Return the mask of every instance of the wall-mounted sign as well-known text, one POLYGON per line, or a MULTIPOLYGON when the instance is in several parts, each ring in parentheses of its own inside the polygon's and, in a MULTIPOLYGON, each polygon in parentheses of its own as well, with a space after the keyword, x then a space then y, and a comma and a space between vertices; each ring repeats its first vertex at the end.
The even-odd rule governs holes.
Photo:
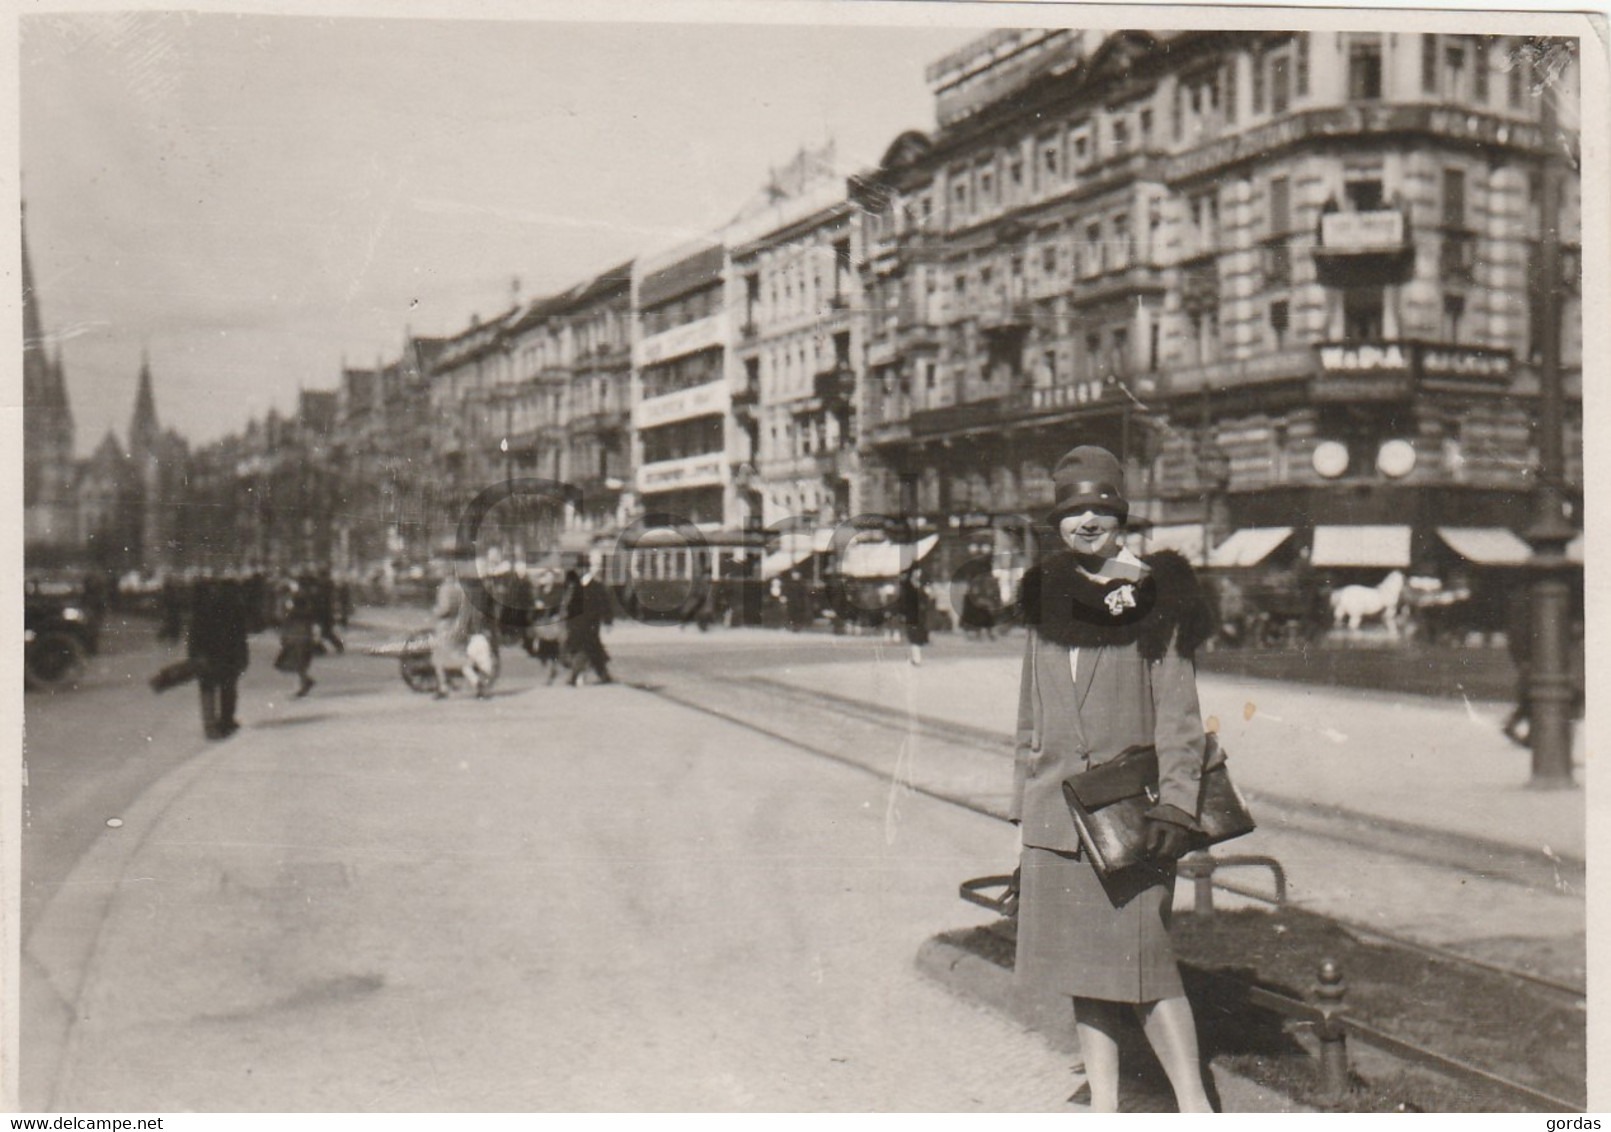
POLYGON ((1512 369, 1512 359, 1508 352, 1468 347, 1429 345, 1421 346, 1421 373, 1425 379, 1459 379, 1502 382, 1509 379, 1512 369))
POLYGON ((729 401, 728 387, 724 379, 642 401, 634 408, 634 422, 636 427, 643 428, 718 412, 725 412, 729 401))
POLYGON ((1405 227, 1403 214, 1396 210, 1379 210, 1367 212, 1335 212, 1324 215, 1321 220, 1321 244, 1326 250, 1359 252, 1379 250, 1397 250, 1403 246, 1405 227))
POLYGON ((637 470, 637 485, 640 492, 649 492, 674 488, 717 485, 724 483, 726 478, 726 456, 720 452, 644 465, 637 470))
POLYGON ((635 364, 639 367, 652 365, 703 349, 724 345, 726 338, 726 314, 717 314, 675 327, 641 340, 635 351, 635 364))
POLYGON ((1409 373, 1411 366, 1411 349, 1408 343, 1383 342, 1355 344, 1321 344, 1316 349, 1322 373, 1409 373))

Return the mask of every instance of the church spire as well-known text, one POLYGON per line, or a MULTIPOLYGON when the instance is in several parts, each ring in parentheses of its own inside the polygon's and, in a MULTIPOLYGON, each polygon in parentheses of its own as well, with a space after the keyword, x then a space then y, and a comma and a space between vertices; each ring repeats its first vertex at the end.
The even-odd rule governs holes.
POLYGON ((131 456, 152 453, 156 448, 160 430, 157 417, 150 371, 148 351, 142 349, 142 356, 138 389, 129 435, 129 449, 131 456))

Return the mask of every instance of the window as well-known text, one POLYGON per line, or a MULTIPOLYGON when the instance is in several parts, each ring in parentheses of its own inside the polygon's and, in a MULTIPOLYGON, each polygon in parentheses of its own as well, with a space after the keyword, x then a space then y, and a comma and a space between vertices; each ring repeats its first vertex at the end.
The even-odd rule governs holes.
POLYGON ((1083 125, 1075 128, 1071 136, 1072 152, 1072 161, 1075 169, 1084 168, 1091 156, 1090 135, 1088 127, 1083 125))
POLYGON ((1224 100, 1224 118, 1227 123, 1233 124, 1237 121, 1238 105, 1237 60, 1233 58, 1224 69, 1223 79, 1225 95, 1224 100))
POLYGON ((1143 150, 1150 148, 1152 138, 1153 118, 1152 108, 1141 109, 1139 116, 1140 145, 1143 150))
POLYGON ((1115 270, 1128 269, 1132 256, 1132 240, 1128 213, 1119 213, 1114 216, 1112 224, 1113 238, 1113 248, 1112 264, 1115 270))
POLYGON ((1055 244, 1047 244, 1042 251, 1042 264, 1043 272, 1047 275, 1054 275, 1057 270, 1057 250, 1055 244))
POLYGON ((1087 277, 1099 274, 1105 266, 1104 246, 1102 239, 1100 223, 1094 221, 1087 224, 1085 231, 1085 269, 1081 275, 1087 277))
POLYGON ((1508 102, 1511 109, 1520 109, 1523 104, 1523 63, 1521 57, 1513 55, 1509 61, 1508 78, 1508 102))
POLYGON ((1291 262, 1290 247, 1283 238, 1267 244, 1263 248, 1264 287, 1270 289, 1289 286, 1291 279, 1291 262))
POLYGON ((1443 171, 1442 200, 1443 224, 1449 228, 1463 229, 1466 225, 1465 182, 1465 175, 1463 170, 1456 168, 1447 168, 1443 171))
POLYGON ((1265 79, 1265 61, 1263 53, 1256 48, 1252 55, 1252 89, 1251 93, 1252 111, 1255 115, 1264 113, 1266 84, 1265 79))
POLYGON ((1056 182, 1059 172, 1059 147, 1056 139, 1042 143, 1042 167, 1045 177, 1045 184, 1051 185, 1056 182))
POLYGON ((1290 181, 1286 176, 1271 178, 1269 185, 1269 196, 1268 211, 1270 236, 1286 235, 1291 229, 1290 197, 1290 181))
POLYGON ((1422 37, 1421 67, 1423 92, 1434 94, 1438 91, 1437 72, 1437 36, 1425 33, 1422 37))
POLYGON ((1307 96, 1309 88, 1309 34, 1300 32, 1294 37, 1295 51, 1295 93, 1299 96, 1307 96))
POLYGON ((1274 115, 1284 113, 1289 109, 1291 96, 1290 83, 1290 54, 1284 51, 1273 54, 1270 59, 1270 89, 1271 111, 1274 115))
POLYGON ((1463 85, 1465 61, 1465 52, 1463 47, 1455 45, 1446 46, 1444 53, 1444 66, 1446 82, 1446 94, 1452 98, 1458 98, 1463 92, 1463 85))
POLYGON ((1127 328, 1115 328, 1111 333, 1112 362, 1114 371, 1119 374, 1127 374, 1130 368, 1129 357, 1129 336, 1127 328))
POLYGON ((1354 175, 1345 182, 1345 195, 1355 212, 1372 212, 1381 210, 1384 203, 1384 186, 1379 176, 1362 176, 1354 175))
POLYGON ((1284 348, 1286 338, 1289 327, 1289 305, 1287 301, 1283 300, 1271 303, 1269 309, 1269 324, 1274 345, 1277 350, 1284 348))
POLYGON ((1344 293, 1344 341, 1350 343, 1379 341, 1383 337, 1384 317, 1384 291, 1382 287, 1350 289, 1344 293))
POLYGON ((1157 372, 1160 359, 1161 333, 1161 324, 1155 316, 1149 324, 1148 347, 1148 372, 1157 372))
POLYGON ((958 220, 965 218, 967 214, 968 188, 966 182, 958 179, 953 186, 953 198, 955 215, 958 220))
POLYGON ((978 176, 979 194, 979 206, 981 211, 987 211, 994 205, 994 180, 993 173, 989 168, 980 169, 978 176))
POLYGON ((1087 379, 1099 376, 1101 371, 1101 342, 1100 335, 1096 333, 1090 333, 1085 336, 1084 373, 1087 379))
POLYGON ((1351 100, 1376 100, 1382 98, 1382 49, 1380 41, 1363 41, 1357 40, 1350 43, 1349 52, 1348 95, 1351 100))
POLYGON ((960 302, 965 299, 967 289, 966 284, 966 275, 958 273, 954 279, 954 294, 958 302, 960 302))
POLYGON ((1127 119, 1123 117, 1116 117, 1112 123, 1112 131, 1113 145, 1115 154, 1122 154, 1127 151, 1129 144, 1129 127, 1127 119))
POLYGON ((1450 343, 1458 343, 1460 339, 1459 331, 1466 304, 1464 295, 1450 294, 1444 297, 1442 328, 1443 341, 1450 343))
POLYGON ((1489 37, 1477 36, 1473 42, 1473 97, 1478 103, 1486 104, 1490 96, 1490 82, 1489 37))

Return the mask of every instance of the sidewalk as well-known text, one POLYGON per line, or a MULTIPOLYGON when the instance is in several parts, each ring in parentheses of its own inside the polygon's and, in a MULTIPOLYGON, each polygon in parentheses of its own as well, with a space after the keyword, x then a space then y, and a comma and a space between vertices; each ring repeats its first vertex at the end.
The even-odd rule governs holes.
MULTIPOLYGON (((1219 731, 1235 779, 1245 792, 1370 820, 1498 846, 1581 866, 1585 858, 1585 791, 1530 791, 1530 753, 1508 742, 1499 730, 1509 705, 1328 688, 1206 674, 1198 678, 1204 720, 1219 731)), ((969 642, 949 639, 926 650, 921 668, 907 663, 904 645, 859 649, 830 664, 801 664, 767 670, 761 675, 805 689, 997 734, 1008 742, 1014 731, 1020 669, 1019 657, 968 656, 969 642)), ((1581 726, 1575 738, 1577 766, 1584 766, 1584 738, 1581 726)))

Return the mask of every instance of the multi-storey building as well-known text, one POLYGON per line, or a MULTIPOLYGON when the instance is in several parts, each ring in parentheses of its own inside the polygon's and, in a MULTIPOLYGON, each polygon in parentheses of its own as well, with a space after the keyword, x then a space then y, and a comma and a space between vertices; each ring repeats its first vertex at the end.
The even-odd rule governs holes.
POLYGON ((857 512, 856 401, 864 347, 860 275, 854 267, 860 257, 860 228, 847 195, 845 178, 832 168, 832 147, 823 153, 802 152, 724 232, 732 253, 727 300, 736 323, 734 412, 749 459, 740 461, 741 479, 750 503, 746 510, 771 525, 789 518, 820 525, 840 522, 857 512))
POLYGON ((567 401, 564 479, 582 493, 567 519, 567 528, 575 536, 593 538, 617 528, 622 524, 621 504, 631 478, 631 440, 632 324, 631 295, 632 266, 630 262, 611 268, 570 291, 564 313, 574 345, 567 401))
POLYGON ((426 508, 432 522, 432 550, 437 553, 452 552, 459 517, 476 495, 508 475, 509 461, 519 458, 519 446, 509 439, 524 431, 514 418, 515 398, 510 394, 522 384, 531 384, 506 332, 529 312, 518 305, 485 322, 473 317, 470 327, 440 344, 429 375, 429 445, 439 479, 426 508))
MULTIPOLYGON (((1050 467, 1074 443, 1105 443, 1126 460, 1135 514, 1184 544, 1219 544, 1246 527, 1266 532, 1232 541, 1239 561, 1284 543, 1316 566, 1408 566, 1457 552, 1479 558, 1523 553, 1510 532, 1525 526, 1541 318, 1555 314, 1532 301, 1545 144, 1524 44, 1508 37, 1404 33, 1122 32, 1108 35, 1058 30, 998 32, 933 67, 938 131, 902 135, 855 190, 865 207, 870 319, 862 446, 870 505, 950 522, 969 512, 1036 512, 1051 501, 1050 467)), ((1578 479, 1580 306, 1574 293, 1564 309, 1574 480, 1578 479)), ((1567 241, 1577 240, 1577 182, 1570 177, 1560 217, 1567 241)))
POLYGON ((633 282, 636 322, 632 416, 637 512, 675 516, 678 521, 711 527, 741 525, 746 517, 729 458, 742 439, 731 416, 732 397, 726 368, 730 335, 725 278, 727 251, 720 239, 636 261, 633 282))

